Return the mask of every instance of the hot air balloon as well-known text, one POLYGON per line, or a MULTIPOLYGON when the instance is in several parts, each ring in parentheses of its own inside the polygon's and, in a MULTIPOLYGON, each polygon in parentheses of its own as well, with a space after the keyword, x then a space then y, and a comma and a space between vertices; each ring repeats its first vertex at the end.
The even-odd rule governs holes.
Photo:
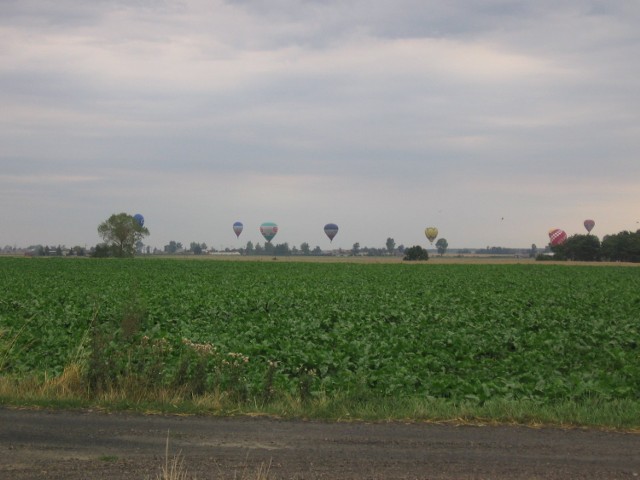
POLYGON ((269 242, 273 239, 278 232, 278 227, 275 223, 271 222, 266 222, 260 225, 260 231, 264 238, 269 242))
POLYGON ((243 230, 243 225, 242 223, 238 221, 233 224, 233 230, 237 237, 237 239, 242 232, 243 230))
POLYGON ((425 230, 425 234, 427 238, 430 242, 431 244, 437 238, 438 234, 438 229, 434 227, 427 227, 425 230))
POLYGON ((550 244, 553 246, 560 245, 566 241, 567 240, 567 236, 566 232, 562 230, 557 228, 550 229, 549 232, 550 244))
POLYGON ((333 239, 338 232, 339 229, 337 225, 333 223, 329 223, 324 226, 324 231, 330 240, 331 243, 333 239))
POLYGON ((591 219, 588 219, 584 221, 584 226, 589 234, 595 225, 595 221, 591 219))
POLYGON ((144 225, 144 216, 138 213, 133 216, 134 220, 138 223, 140 227, 143 227, 144 225))

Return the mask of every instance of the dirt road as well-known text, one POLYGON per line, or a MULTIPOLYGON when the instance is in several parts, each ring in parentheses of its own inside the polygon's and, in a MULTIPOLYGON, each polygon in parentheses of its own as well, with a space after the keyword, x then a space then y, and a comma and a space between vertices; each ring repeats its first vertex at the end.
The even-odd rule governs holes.
POLYGON ((537 429, 522 427, 491 427, 388 423, 375 424, 286 421, 262 418, 224 418, 118 414, 86 412, 17 410, 0 407, 0 479, 135 479, 156 478, 164 461, 167 436, 169 431, 170 457, 181 451, 190 478, 207 479, 255 479, 257 468, 267 466, 270 479, 612 479, 640 478, 640 435, 589 430, 537 429))

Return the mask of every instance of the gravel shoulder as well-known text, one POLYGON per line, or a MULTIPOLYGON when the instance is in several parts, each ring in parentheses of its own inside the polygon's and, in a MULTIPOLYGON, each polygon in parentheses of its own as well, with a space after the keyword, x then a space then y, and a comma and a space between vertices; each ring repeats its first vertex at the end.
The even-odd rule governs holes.
POLYGON ((640 474, 640 434, 578 429, 534 428, 511 426, 459 426, 419 423, 333 423, 241 417, 234 418, 146 415, 84 411, 55 411, 0 408, 0 479, 135 479, 156 478, 165 460, 165 448, 168 437, 170 457, 181 452, 189 478, 208 479, 254 479, 258 468, 267 468, 271 479, 614 479, 638 478, 640 474))

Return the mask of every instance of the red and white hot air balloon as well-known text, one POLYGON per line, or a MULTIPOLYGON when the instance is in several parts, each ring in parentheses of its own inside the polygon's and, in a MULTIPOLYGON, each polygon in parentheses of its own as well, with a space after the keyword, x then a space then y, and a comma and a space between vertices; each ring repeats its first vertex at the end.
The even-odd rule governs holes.
POLYGON ((560 245, 567 240, 567 235, 565 231, 558 228, 554 228, 549 231, 550 244, 553 246, 560 245))

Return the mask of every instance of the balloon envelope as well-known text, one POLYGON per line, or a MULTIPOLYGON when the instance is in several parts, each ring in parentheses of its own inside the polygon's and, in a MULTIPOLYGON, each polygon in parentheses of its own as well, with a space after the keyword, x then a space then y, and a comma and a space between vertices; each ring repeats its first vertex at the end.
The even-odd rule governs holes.
POLYGON ((240 222, 235 222, 233 225, 233 230, 237 237, 242 233, 243 229, 243 224, 240 222))
POLYGON ((329 238, 331 242, 335 236, 338 232, 339 229, 337 225, 332 223, 331 223, 324 225, 324 231, 328 238, 329 238))
POLYGON ((139 214, 135 214, 133 218, 138 223, 140 227, 144 226, 144 219, 143 215, 139 214))
POLYGON ((438 229, 434 227, 427 227, 425 230, 425 235, 430 242, 433 243, 433 242, 438 235, 438 229))
POLYGON ((595 225, 595 224, 594 220, 590 219, 588 219, 584 221, 584 226, 586 230, 587 230, 589 234, 593 228, 595 225))
POLYGON ((264 222, 260 227, 260 231, 264 238, 269 242, 274 238, 278 231, 278 227, 275 223, 271 222, 264 222))
POLYGON ((559 245, 563 243, 567 240, 567 236, 566 232, 560 229, 556 228, 549 230, 550 245, 554 246, 559 245))

